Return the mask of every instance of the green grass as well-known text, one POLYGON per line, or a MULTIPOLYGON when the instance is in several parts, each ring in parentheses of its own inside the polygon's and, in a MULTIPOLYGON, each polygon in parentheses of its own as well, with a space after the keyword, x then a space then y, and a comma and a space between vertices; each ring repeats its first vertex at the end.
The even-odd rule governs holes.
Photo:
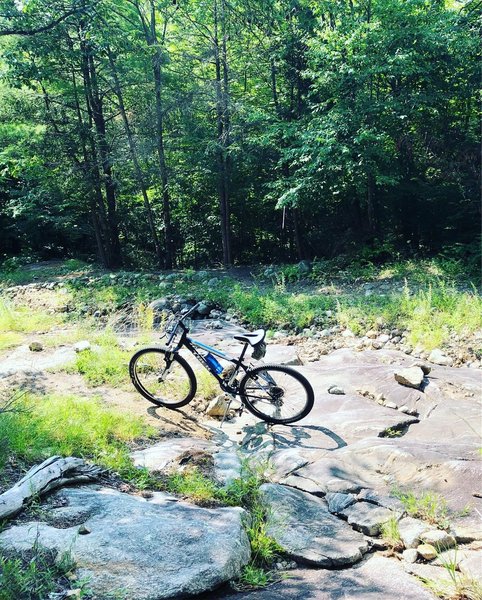
POLYGON ((403 549, 403 543, 401 539, 398 521, 397 517, 391 517, 390 519, 381 525, 381 535, 386 544, 394 551, 403 549))
MULTIPOLYGON (((41 548, 37 543, 31 552, 27 552, 20 558, 8 558, 0 556, 0 600, 45 600, 54 596, 60 595, 64 597, 63 593, 67 590, 72 588, 72 583, 66 575, 76 566, 69 552, 57 557, 54 552, 41 548)), ((80 598, 86 597, 86 588, 87 582, 77 581, 74 586, 80 590, 80 598)))
POLYGON ((337 300, 337 319, 339 323, 348 327, 358 334, 363 333, 369 329, 377 329, 379 319, 387 326, 409 331, 408 341, 414 346, 419 345, 428 350, 441 346, 450 338, 451 332, 461 335, 473 333, 482 326, 482 299, 476 292, 463 292, 440 281, 439 284, 429 285, 427 289, 411 293, 407 286, 403 292, 383 297, 374 295, 367 298, 362 298, 357 296, 341 298, 337 300))
POLYGON ((83 275, 91 273, 94 267, 78 259, 68 259, 58 263, 51 264, 46 264, 34 269, 30 268, 28 264, 24 264, 20 261, 13 259, 8 259, 1 264, 0 271, 0 284, 7 285, 22 285, 39 281, 46 281, 59 276, 70 275, 75 272, 83 273, 83 275))
POLYGON ((198 468, 193 468, 180 473, 175 473, 169 476, 166 485, 168 491, 181 496, 190 498, 194 502, 200 504, 205 504, 219 499, 219 486, 210 479, 201 473, 198 468))
POLYGON ((114 411, 105 407, 99 399, 90 399, 69 395, 54 395, 38 396, 29 394, 16 401, 17 412, 0 413, 0 440, 4 441, 0 446, 0 467, 4 466, 10 456, 29 465, 53 455, 72 456, 79 456, 116 472, 128 480, 142 479, 146 476, 141 470, 134 468, 129 455, 130 449, 129 444, 138 439, 155 436, 155 430, 147 425, 141 418, 114 411))
POLYGON ((407 513, 413 517, 419 518, 441 529, 448 529, 450 525, 449 521, 451 514, 446 501, 441 495, 429 491, 418 494, 411 492, 394 491, 394 495, 400 499, 404 506, 407 513))
POLYGON ((27 307, 17 306, 7 300, 0 297, 0 350, 19 344, 26 334, 35 333, 43 333, 48 331, 62 322, 62 316, 55 314, 48 314, 45 312, 33 310, 27 307))
POLYGON ((112 331, 107 329, 102 332, 93 333, 89 336, 89 340, 93 346, 89 349, 78 353, 74 362, 61 368, 68 373, 78 373, 82 375, 90 386, 94 387, 106 384, 117 387, 127 384, 129 380, 128 369, 128 365, 132 352, 124 350, 119 347, 118 341, 115 335, 112 331))
POLYGON ((273 581, 270 567, 283 550, 273 538, 268 535, 266 527, 266 509, 261 500, 259 488, 266 480, 268 469, 267 465, 253 466, 246 462, 242 466, 241 476, 233 481, 226 487, 221 487, 195 467, 170 475, 162 485, 163 489, 190 499, 197 503, 203 504, 218 503, 229 506, 240 506, 249 512, 250 516, 246 524, 246 529, 252 552, 250 563, 246 566, 239 582, 239 586, 262 587, 273 581))

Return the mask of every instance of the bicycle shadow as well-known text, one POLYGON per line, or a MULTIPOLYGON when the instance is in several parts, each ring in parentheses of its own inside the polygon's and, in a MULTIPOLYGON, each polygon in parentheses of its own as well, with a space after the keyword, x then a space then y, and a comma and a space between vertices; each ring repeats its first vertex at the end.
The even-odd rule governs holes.
POLYGON ((254 425, 248 425, 243 428, 245 435, 240 444, 243 451, 250 453, 260 453, 271 452, 289 449, 300 449, 313 451, 318 450, 335 450, 347 446, 347 442, 340 436, 326 427, 310 425, 304 426, 292 426, 270 425, 263 422, 259 422, 254 425))

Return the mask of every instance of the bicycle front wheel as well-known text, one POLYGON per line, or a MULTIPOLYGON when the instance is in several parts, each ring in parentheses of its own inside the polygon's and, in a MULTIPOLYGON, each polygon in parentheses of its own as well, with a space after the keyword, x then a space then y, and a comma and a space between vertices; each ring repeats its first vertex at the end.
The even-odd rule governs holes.
POLYGON ((196 379, 193 371, 188 362, 177 353, 173 353, 163 348, 144 348, 135 353, 129 364, 129 372, 133 385, 140 394, 155 405, 170 408, 178 408, 187 404, 195 397, 197 386, 196 379))
POLYGON ((269 423, 282 424, 288 424, 298 421, 308 415, 314 405, 314 394, 312 386, 305 377, 295 370, 281 365, 265 365, 253 369, 247 372, 240 384, 239 392, 243 402, 250 412, 259 418, 269 423))

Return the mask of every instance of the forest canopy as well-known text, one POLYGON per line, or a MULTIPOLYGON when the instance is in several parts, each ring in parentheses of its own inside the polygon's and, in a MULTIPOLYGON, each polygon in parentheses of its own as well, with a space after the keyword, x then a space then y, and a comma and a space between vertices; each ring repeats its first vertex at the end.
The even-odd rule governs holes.
POLYGON ((473 243, 480 231, 480 1, 395 0, 0 0, 0 258, 24 255, 43 259, 73 256, 98 261, 107 267, 177 267, 283 261, 332 256, 364 246, 375 246, 383 252, 433 253, 448 245, 473 243))

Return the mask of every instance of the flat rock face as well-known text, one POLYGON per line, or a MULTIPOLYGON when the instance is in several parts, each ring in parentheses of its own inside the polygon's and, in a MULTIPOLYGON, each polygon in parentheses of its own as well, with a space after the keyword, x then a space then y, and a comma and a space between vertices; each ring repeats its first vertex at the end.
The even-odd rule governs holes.
POLYGON ((389 509, 364 501, 355 503, 341 511, 341 514, 347 518, 348 523, 357 530, 370 536, 376 536, 380 534, 382 525, 394 517, 394 513, 389 509))
MULTIPOLYGON (((406 572, 398 561, 375 555, 369 556, 362 562, 349 569, 331 571, 322 569, 308 570, 298 569, 290 572, 290 577, 286 580, 262 590, 257 590, 240 595, 230 592, 214 596, 217 600, 236 600, 241 597, 245 600, 401 600, 434 600, 434 596, 418 581, 406 572)), ((203 595, 199 600, 214 600, 213 596, 203 595)))
POLYGON ((30 351, 28 345, 19 347, 2 359, 0 366, 0 379, 18 373, 36 373, 67 364, 76 359, 76 353, 72 347, 61 347, 52 352, 48 352, 34 353, 30 351))
POLYGON ((332 515, 328 510, 326 503, 321 499, 297 490, 290 489, 278 484, 264 484, 260 489, 263 498, 268 508, 268 534, 275 538, 288 554, 296 560, 319 566, 332 568, 350 565, 360 560, 362 556, 368 549, 368 544, 363 535, 355 531, 343 521, 332 515))
POLYGON ((62 490, 62 496, 68 500, 68 506, 52 510, 49 517, 51 523, 62 524, 63 529, 43 522, 36 522, 16 525, 0 533, 0 548, 22 551, 31 548, 36 543, 59 552, 70 551, 77 565, 79 578, 89 578, 89 588, 100 597, 123 591, 130 600, 155 600, 193 595, 213 589, 228 580, 238 577, 243 566, 249 561, 250 553, 249 543, 242 524, 244 510, 236 508, 206 509, 175 500, 167 495, 156 493, 150 501, 106 488, 82 487, 62 490), (86 535, 78 535, 79 525, 84 525, 91 532, 86 535))
POLYGON ((158 443, 142 450, 131 453, 131 457, 135 466, 144 467, 151 471, 162 471, 171 463, 187 452, 213 452, 217 451, 216 445, 209 441, 203 439, 184 437, 182 438, 172 438, 158 443))

